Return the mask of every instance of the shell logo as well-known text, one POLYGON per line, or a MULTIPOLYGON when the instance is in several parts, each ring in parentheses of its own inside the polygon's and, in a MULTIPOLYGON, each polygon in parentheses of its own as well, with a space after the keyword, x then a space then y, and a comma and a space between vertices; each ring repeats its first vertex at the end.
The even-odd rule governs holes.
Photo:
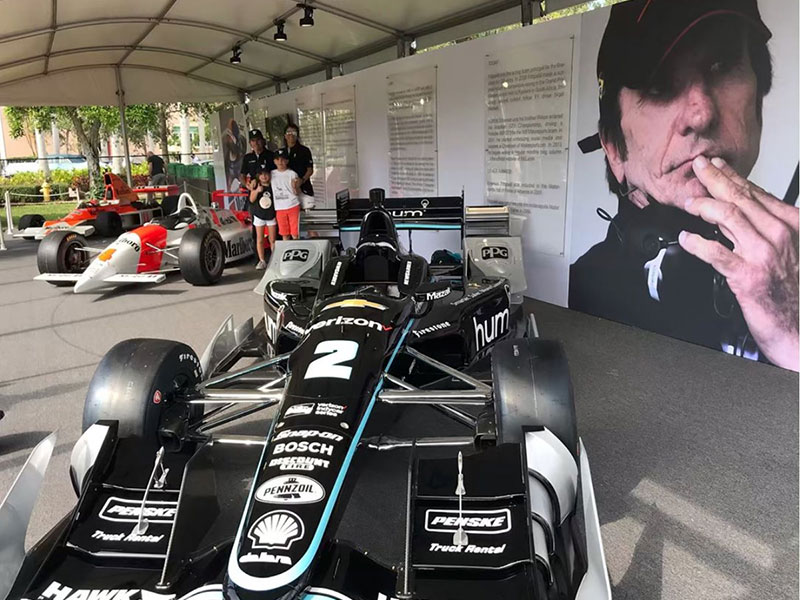
POLYGON ((109 248, 100 253, 100 254, 97 259, 101 262, 105 262, 109 260, 115 252, 117 250, 114 248, 109 248))
POLYGON ((284 510, 276 510, 263 515, 255 521, 248 534, 251 541, 253 549, 279 549, 288 550, 293 543, 304 536, 304 525, 300 518, 292 512, 284 510))

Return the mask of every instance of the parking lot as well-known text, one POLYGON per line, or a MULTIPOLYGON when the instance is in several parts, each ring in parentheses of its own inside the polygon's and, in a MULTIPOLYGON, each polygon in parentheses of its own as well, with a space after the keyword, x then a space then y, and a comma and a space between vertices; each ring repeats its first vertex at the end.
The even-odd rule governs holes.
MULTIPOLYGON (((591 461, 608 564, 616 598, 651 599, 793 598, 797 584, 798 375, 542 303, 530 302, 543 336, 563 339, 571 363, 579 416, 579 427, 591 461), (697 374, 691 381, 679 375, 690 370, 697 374)), ((220 283, 208 288, 191 287, 175 275, 159 286, 122 289, 99 295, 74 295, 70 290, 35 281, 35 243, 7 239, 9 250, 0 254, 0 407, 7 415, 0 423, 0 494, 5 494, 32 447, 54 429, 59 437, 28 536, 29 543, 39 538, 74 504, 68 476, 69 454, 80 432, 84 393, 98 360, 115 342, 132 337, 161 337, 184 341, 200 354, 224 317, 233 313, 238 321, 261 313, 261 300, 251 292, 259 277, 251 262, 227 269, 220 283)), ((361 473, 338 534, 356 542, 384 561, 395 562, 401 557, 407 453, 368 454, 360 461, 361 473)), ((425 407, 406 410, 395 422, 394 435, 425 435, 448 426, 425 407)), ((267 428, 257 421, 248 425, 251 433, 267 428)))

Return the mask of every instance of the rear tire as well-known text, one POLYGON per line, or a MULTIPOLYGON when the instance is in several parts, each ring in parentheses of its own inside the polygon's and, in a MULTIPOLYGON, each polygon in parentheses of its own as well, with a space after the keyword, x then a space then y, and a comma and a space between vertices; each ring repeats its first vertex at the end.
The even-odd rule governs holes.
POLYGON ((205 286, 214 284, 221 278, 225 264, 225 248, 220 235, 216 230, 205 228, 187 230, 181 241, 179 251, 179 265, 182 276, 188 283, 198 286, 205 286))
POLYGON ((195 353, 189 346, 176 341, 155 339, 132 339, 119 342, 107 352, 96 369, 89 386, 84 406, 82 431, 86 429, 99 420, 118 420, 118 434, 120 438, 141 438, 153 453, 164 444, 172 446, 173 440, 163 440, 159 433, 164 416, 169 414, 170 420, 176 417, 195 419, 203 415, 203 405, 189 405, 175 401, 176 392, 182 392, 196 385, 201 379, 201 364, 195 353))
POLYGON ((495 346, 492 353, 492 374, 498 443, 523 443, 523 427, 542 426, 550 430, 569 450, 577 461, 578 453, 578 439, 576 417, 572 386, 567 360, 561 344, 557 341, 534 338, 504 340, 495 346))
MULTIPOLYGON (((30 227, 41 227, 44 225, 45 221, 44 217, 39 214, 26 214, 21 217, 17 225, 18 230, 21 231, 30 227)), ((34 236, 25 236, 23 239, 30 241, 36 240, 34 236)))
MULTIPOLYGON (((87 247, 87 241, 83 236, 71 231, 54 231, 43 238, 37 250, 37 266, 40 273, 80 273, 84 271, 90 262, 90 254, 80 249, 87 247)), ((56 286, 70 286, 73 282, 48 282, 56 286)))
POLYGON ((100 212, 95 219, 95 229, 100 236, 105 237, 117 237, 123 233, 122 219, 118 213, 109 211, 107 212, 100 212))

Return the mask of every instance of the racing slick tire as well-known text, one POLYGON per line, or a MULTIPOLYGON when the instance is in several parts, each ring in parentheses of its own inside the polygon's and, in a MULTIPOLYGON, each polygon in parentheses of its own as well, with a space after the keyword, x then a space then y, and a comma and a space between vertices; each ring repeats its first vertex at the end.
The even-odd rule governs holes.
POLYGON ((179 253, 179 265, 182 276, 189 283, 196 286, 203 286, 215 284, 222 276, 225 264, 225 246, 220 235, 216 230, 208 228, 197 228, 186 231, 180 242, 179 253))
POLYGON ((123 229, 121 216, 115 212, 100 212, 95 219, 95 228, 98 234, 103 237, 117 237, 123 233, 123 229))
MULTIPOLYGON (((90 255, 81 249, 87 247, 87 241, 83 236, 72 231, 54 231, 43 238, 37 250, 37 266, 40 273, 81 273, 89 263, 90 255)), ((50 281, 53 286, 70 286, 74 282, 58 282, 50 281)))
MULTIPOLYGON (((43 216, 39 214, 26 214, 21 217, 17 225, 18 230, 21 231, 30 227, 40 227, 44 226, 45 220, 43 216)), ((33 236, 23 236, 25 240, 31 241, 36 238, 33 236)))
POLYGON ((492 351, 492 375, 498 443, 523 443, 523 427, 542 426, 550 430, 569 450, 577 461, 578 453, 578 437, 572 385, 567 361, 562 345, 558 341, 527 337, 519 339, 506 340, 497 344, 492 351))
POLYGON ((106 353, 96 368, 89 386, 84 405, 82 430, 86 431, 90 426, 100 420, 117 420, 119 438, 141 438, 149 450, 156 451, 163 445, 173 450, 181 447, 175 438, 164 439, 159 430, 167 421, 171 424, 199 418, 203 415, 203 405, 193 405, 175 401, 176 393, 189 389, 201 380, 201 363, 192 348, 182 343, 169 340, 140 338, 121 341, 106 353))

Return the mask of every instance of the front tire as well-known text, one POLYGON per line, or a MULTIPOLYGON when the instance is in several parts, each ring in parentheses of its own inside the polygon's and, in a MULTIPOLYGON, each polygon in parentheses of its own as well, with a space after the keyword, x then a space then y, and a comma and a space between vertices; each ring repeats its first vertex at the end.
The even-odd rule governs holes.
POLYGON ((200 362, 194 351, 187 345, 176 341, 156 339, 132 339, 119 342, 107 352, 96 369, 89 386, 84 406, 83 421, 83 432, 99 420, 117 420, 119 438, 140 438, 148 449, 154 452, 164 445, 174 447, 174 439, 166 440, 158 432, 167 416, 171 422, 177 419, 196 419, 203 415, 203 405, 190 405, 177 401, 177 395, 194 387, 201 379, 202 372, 200 362))
MULTIPOLYGON (((90 262, 90 254, 82 249, 87 246, 87 241, 83 236, 71 231, 54 231, 43 238, 37 250, 37 266, 40 273, 80 273, 84 271, 90 262)), ((70 286, 72 282, 49 282, 57 286, 70 286)))
POLYGON ((492 374, 498 443, 524 443, 523 427, 539 426, 546 427, 565 445, 576 460, 578 455, 578 438, 576 416, 571 380, 567 360, 560 342, 536 338, 522 338, 502 341, 495 346, 492 353, 492 374))
POLYGON ((225 264, 225 247, 219 233, 215 230, 207 228, 198 228, 186 231, 181 241, 179 251, 179 265, 182 276, 188 283, 198 286, 205 286, 215 284, 222 276, 225 264))

